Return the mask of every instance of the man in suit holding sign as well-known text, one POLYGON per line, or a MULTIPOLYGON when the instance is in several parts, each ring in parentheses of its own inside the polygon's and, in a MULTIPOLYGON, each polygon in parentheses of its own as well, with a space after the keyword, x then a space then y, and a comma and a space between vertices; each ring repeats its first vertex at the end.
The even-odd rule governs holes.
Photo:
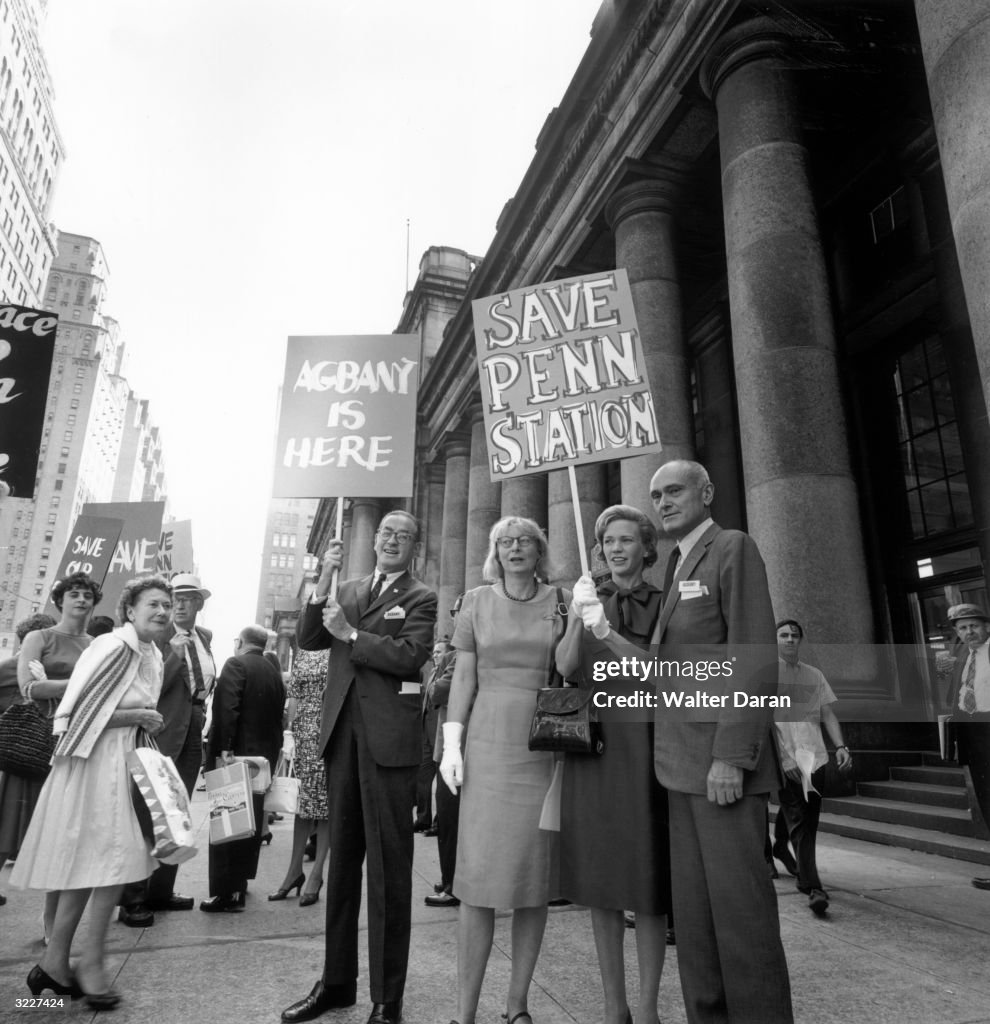
POLYGON ((337 598, 330 596, 333 573, 343 565, 343 542, 333 541, 327 551, 317 585, 300 618, 296 635, 302 650, 331 649, 320 737, 328 778, 331 855, 327 888, 326 961, 323 975, 308 995, 282 1012, 284 1022, 308 1021, 331 1009, 353 1006, 356 1001, 357 941, 363 862, 368 859, 368 935, 371 1012, 368 1024, 400 1024, 410 938, 415 784, 421 757, 419 672, 430 655, 437 612, 437 595, 407 572, 419 547, 419 523, 410 513, 395 510, 383 518, 375 535, 376 569, 374 575, 341 584, 337 598))

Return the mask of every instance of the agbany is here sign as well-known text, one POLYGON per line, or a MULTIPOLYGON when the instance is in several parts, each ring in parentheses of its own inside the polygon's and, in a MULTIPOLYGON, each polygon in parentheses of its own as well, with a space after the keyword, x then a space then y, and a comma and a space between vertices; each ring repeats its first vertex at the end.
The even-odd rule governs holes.
POLYGON ((511 477, 661 451, 656 416, 626 272, 620 269, 516 289, 472 302, 491 479, 497 481, 511 477))
POLYGON ((277 439, 273 493, 274 497, 398 497, 412 494, 420 346, 419 335, 387 335, 289 337, 288 342, 277 439))

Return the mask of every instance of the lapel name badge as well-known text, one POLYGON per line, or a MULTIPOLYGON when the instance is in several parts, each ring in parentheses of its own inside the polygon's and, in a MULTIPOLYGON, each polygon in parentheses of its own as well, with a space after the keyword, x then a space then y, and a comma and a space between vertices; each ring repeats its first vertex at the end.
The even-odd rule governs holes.
POLYGON ((384 617, 386 620, 397 619, 404 619, 406 616, 405 610, 400 606, 396 606, 386 611, 384 617))

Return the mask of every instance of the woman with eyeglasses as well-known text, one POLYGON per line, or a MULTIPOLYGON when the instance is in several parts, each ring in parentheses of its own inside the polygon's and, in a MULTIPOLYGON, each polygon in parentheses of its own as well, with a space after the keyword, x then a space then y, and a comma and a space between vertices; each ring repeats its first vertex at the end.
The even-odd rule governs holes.
POLYGON ((509 516, 493 525, 483 574, 494 583, 465 593, 452 641, 457 654, 443 737, 441 776, 453 793, 463 782, 453 894, 460 901, 458 941, 458 1024, 474 1024, 480 991, 492 945, 495 908, 512 909, 512 961, 506 1013, 508 1024, 523 1018, 529 1024, 528 991, 543 938, 554 870, 551 834, 538 827, 553 768, 553 754, 527 749, 536 691, 545 686, 555 646, 565 627, 554 588, 544 584, 548 545, 543 531, 533 520, 509 516), (464 758, 460 742, 470 711, 464 758))
MULTIPOLYGON (((632 1019, 626 995, 624 958, 625 910, 635 911, 639 985, 635 1019, 643 1024, 657 1021, 657 999, 666 950, 666 933, 671 894, 666 792, 658 782, 653 769, 653 712, 644 710, 637 720, 617 720, 602 709, 605 750, 600 757, 567 754, 563 776, 560 829, 560 893, 571 901, 591 908, 591 920, 604 992, 606 1024, 621 1024, 632 1019)), ((610 577, 599 584, 598 593, 612 628, 638 646, 647 649, 661 608, 661 591, 643 580, 643 571, 657 561, 657 531, 650 519, 638 508, 615 504, 600 514, 595 526, 597 549, 610 569, 610 577)), ((611 650, 584 628, 580 615, 571 615, 566 634, 557 649, 557 667, 565 677, 588 689, 603 687, 592 680, 594 662, 615 660, 611 650)), ((638 684, 617 680, 617 688, 630 690, 638 684)))

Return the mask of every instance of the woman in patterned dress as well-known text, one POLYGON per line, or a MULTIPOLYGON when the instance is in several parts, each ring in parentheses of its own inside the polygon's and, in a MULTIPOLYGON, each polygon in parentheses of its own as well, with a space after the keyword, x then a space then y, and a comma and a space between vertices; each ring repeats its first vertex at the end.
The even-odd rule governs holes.
POLYGON ((295 745, 294 769, 300 784, 299 805, 295 816, 292 849, 286 875, 282 885, 267 898, 273 901, 285 900, 294 888, 300 895, 299 906, 308 906, 317 902, 323 882, 324 867, 329 851, 329 825, 327 791, 323 752, 318 748, 323 700, 330 650, 314 651, 299 650, 294 660, 287 694, 290 704, 290 719, 288 727, 293 730, 295 745), (308 839, 315 831, 317 838, 315 857, 308 881, 302 869, 304 851, 308 839))

